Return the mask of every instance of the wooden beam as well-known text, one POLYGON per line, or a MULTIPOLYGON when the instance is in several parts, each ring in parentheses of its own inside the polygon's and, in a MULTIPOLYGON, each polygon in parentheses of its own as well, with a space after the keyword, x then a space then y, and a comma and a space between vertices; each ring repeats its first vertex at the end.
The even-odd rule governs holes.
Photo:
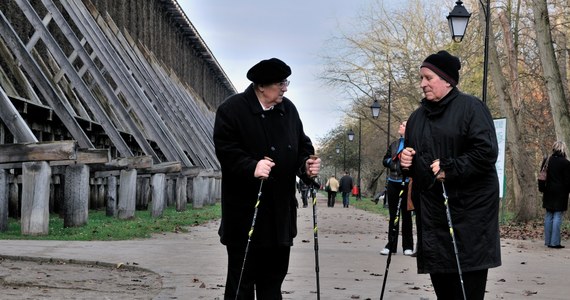
POLYGON ((4 144, 0 145, 0 162, 7 163, 37 161, 69 160, 73 160, 77 158, 77 146, 76 141, 69 141, 43 142, 35 143, 13 144, 4 144))
POLYGON ((77 164, 83 164, 87 165, 96 164, 105 164, 111 161, 110 149, 78 149, 77 154, 77 158, 74 160, 68 160, 54 161, 50 162, 50 166, 70 165, 77 164))

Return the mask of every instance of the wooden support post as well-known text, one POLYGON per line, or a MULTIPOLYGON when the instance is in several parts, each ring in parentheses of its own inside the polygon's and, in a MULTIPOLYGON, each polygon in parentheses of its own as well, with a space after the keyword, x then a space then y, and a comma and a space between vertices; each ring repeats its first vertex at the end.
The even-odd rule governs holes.
POLYGON ((166 198, 167 202, 166 203, 166 208, 175 204, 175 184, 173 179, 171 178, 173 177, 169 177, 165 180, 167 180, 166 185, 166 198))
POLYGON ((165 191, 166 191, 165 187, 166 177, 164 173, 160 173, 152 176, 151 183, 151 190, 152 194, 151 197, 152 204, 151 217, 158 217, 162 216, 164 210, 165 204, 164 206, 165 200, 165 191))
POLYGON ((115 176, 110 176, 108 177, 107 178, 107 184, 106 207, 106 216, 113 217, 117 217, 118 213, 117 212, 117 177, 115 176))
POLYGON ((147 210, 151 196, 151 188, 150 177, 146 176, 139 178, 138 182, 140 183, 140 187, 138 189, 137 210, 147 210))
POLYGON ((187 185, 187 177, 182 175, 177 177, 176 184, 176 211, 181 212, 186 210, 187 208, 187 197, 186 193, 187 185))
POLYGON ((215 178, 213 177, 208 177, 207 180, 209 184, 208 200, 208 204, 210 205, 214 205, 216 201, 216 197, 215 193, 216 189, 215 184, 215 178))
POLYGON ((49 188, 51 172, 51 168, 47 162, 44 161, 40 162, 27 162, 23 163, 22 194, 21 229, 22 235, 47 235, 49 232, 49 188))
POLYGON ((21 219, 21 207, 19 193, 20 195, 20 188, 17 180, 17 176, 12 176, 12 180, 9 184, 9 207, 10 215, 17 219, 21 219))
POLYGON ((129 219, 134 217, 136 208, 136 189, 137 169, 131 169, 129 170, 121 170, 120 177, 119 195, 118 210, 118 215, 119 219, 129 219))
POLYGON ((190 203, 190 205, 193 201, 193 178, 191 177, 187 177, 187 203, 190 203))
POLYGON ((206 200, 207 195, 208 191, 208 185, 206 180, 207 179, 202 176, 196 176, 193 180, 193 207, 196 208, 202 208, 206 200))
POLYGON ((77 227, 85 225, 88 220, 89 198, 89 189, 90 191, 89 182, 89 167, 86 165, 71 165, 66 167, 64 181, 64 227, 77 227))
POLYGON ((5 232, 8 228, 8 206, 9 202, 8 195, 8 184, 7 175, 5 171, 0 169, 0 232, 5 232))

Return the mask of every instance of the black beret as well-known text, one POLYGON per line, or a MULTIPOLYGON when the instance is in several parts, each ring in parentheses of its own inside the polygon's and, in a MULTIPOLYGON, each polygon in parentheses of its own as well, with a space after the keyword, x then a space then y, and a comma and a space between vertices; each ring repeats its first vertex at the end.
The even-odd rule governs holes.
POLYGON ((458 83, 459 79, 459 72, 461 65, 459 58, 452 55, 446 51, 442 50, 434 54, 429 55, 424 61, 421 66, 430 69, 443 79, 455 87, 458 83))
POLYGON ((255 83, 262 84, 267 84, 281 82, 291 75, 291 68, 286 64, 282 61, 276 58, 270 58, 272 59, 263 60, 258 63, 249 69, 247 73, 247 78, 255 83))

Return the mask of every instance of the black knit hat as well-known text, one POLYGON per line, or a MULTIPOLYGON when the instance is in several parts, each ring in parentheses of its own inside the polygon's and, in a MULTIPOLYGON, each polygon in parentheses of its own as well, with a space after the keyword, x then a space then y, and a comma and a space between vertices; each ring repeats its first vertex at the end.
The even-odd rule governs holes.
POLYGON ((262 84, 267 84, 280 82, 284 80, 291 75, 291 68, 286 64, 282 61, 276 58, 270 58, 272 59, 263 60, 258 63, 248 70, 247 74, 247 78, 255 83, 262 84))
POLYGON ((442 50, 434 54, 429 55, 424 61, 421 65, 421 67, 426 67, 434 72, 443 79, 455 87, 458 83, 459 79, 459 72, 461 65, 459 58, 452 55, 446 51, 442 50))

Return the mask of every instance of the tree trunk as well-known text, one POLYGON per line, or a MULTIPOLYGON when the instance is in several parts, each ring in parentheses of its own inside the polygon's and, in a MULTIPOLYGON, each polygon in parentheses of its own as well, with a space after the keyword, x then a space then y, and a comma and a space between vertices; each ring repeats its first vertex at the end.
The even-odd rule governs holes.
POLYGON ((534 16, 534 22, 535 26, 538 50, 543 70, 543 74, 550 103, 553 116, 554 126, 556 134, 558 140, 566 141, 570 141, 570 117, 569 110, 565 95, 557 60, 555 54, 552 38, 547 4, 545 0, 533 0, 531 5, 534 16))
MULTIPOLYGON (((534 156, 531 156, 525 147, 527 143, 525 140, 524 127, 524 117, 521 113, 521 103, 518 83, 517 52, 514 45, 511 33, 508 29, 511 25, 504 23, 508 20, 500 15, 499 20, 502 24, 507 61, 504 67, 508 70, 509 80, 507 80, 503 74, 494 38, 489 38, 489 57, 490 63, 489 70, 493 79, 493 84, 501 109, 502 113, 507 119, 507 147, 510 152, 510 163, 512 167, 512 182, 513 208, 516 213, 515 220, 524 222, 538 217, 535 176, 529 176, 535 173, 534 165, 527 162, 534 161, 534 156)), ((481 14, 482 21, 484 22, 484 14, 481 14)), ((492 36, 492 28, 491 26, 490 31, 490 36, 492 36)))

